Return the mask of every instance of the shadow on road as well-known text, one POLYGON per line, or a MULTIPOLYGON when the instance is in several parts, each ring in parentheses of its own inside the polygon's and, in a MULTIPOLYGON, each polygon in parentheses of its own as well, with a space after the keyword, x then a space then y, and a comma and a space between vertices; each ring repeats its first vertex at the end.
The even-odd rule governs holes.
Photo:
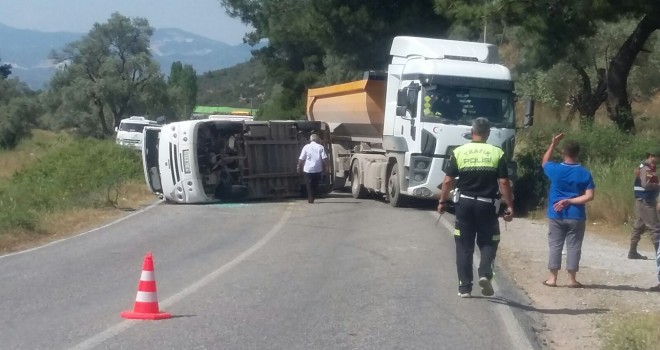
POLYGON ((526 311, 536 312, 544 314, 557 314, 572 315, 595 314, 609 313, 612 310, 605 308, 597 308, 575 309, 564 308, 556 309, 543 309, 534 307, 530 305, 525 305, 509 299, 501 297, 480 297, 486 299, 490 302, 507 305, 508 306, 517 308, 526 311))
POLYGON ((653 292, 648 288, 644 288, 635 286, 625 285, 613 285, 591 284, 583 284, 583 288, 587 289, 594 289, 611 290, 624 291, 647 292, 653 292))
MULTIPOLYGON (((315 201, 313 205, 320 204, 360 204, 363 202, 359 201, 329 201, 325 202, 319 201, 315 201)), ((322 197, 321 199, 323 199, 322 197)))

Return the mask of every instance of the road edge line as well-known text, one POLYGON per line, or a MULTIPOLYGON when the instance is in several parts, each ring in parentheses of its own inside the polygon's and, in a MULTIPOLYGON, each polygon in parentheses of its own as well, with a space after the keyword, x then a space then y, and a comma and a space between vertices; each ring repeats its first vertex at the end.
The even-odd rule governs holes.
POLYGON ((154 203, 153 203, 146 207, 119 218, 113 221, 87 231, 63 238, 53 241, 34 247, 27 249, 0 255, 0 259, 27 253, 31 252, 54 245, 68 240, 77 238, 94 232, 111 226, 147 211, 163 203, 164 201, 160 200, 154 203))
MULTIPOLYGON (((210 283, 220 276, 233 268, 255 253, 280 232, 291 216, 293 204, 289 204, 285 212, 276 225, 252 246, 236 257, 182 290, 169 297, 159 304, 164 309, 168 308, 178 302, 196 292, 210 283)), ((131 320, 127 320, 116 324, 72 347, 71 350, 82 350, 91 349, 120 334, 139 323, 139 321, 131 320)))

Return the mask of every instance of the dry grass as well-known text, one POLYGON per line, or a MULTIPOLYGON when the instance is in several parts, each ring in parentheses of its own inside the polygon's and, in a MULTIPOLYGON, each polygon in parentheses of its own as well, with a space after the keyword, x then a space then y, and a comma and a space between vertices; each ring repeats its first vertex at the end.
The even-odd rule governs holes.
POLYGON ((603 350, 660 350, 660 315, 649 313, 647 314, 640 314, 618 315, 612 317, 603 329, 603 350))
POLYGON ((37 230, 38 234, 21 230, 10 231, 0 236, 0 253, 4 253, 26 249, 80 233, 109 222, 154 202, 157 198, 147 190, 146 185, 142 182, 132 182, 119 187, 118 207, 92 208, 82 208, 61 212, 55 212, 49 213, 40 218, 37 230))
POLYGON ((0 151, 0 181, 7 181, 13 174, 35 161, 58 145, 62 145, 71 139, 65 134, 57 134, 49 131, 39 130, 33 130, 31 138, 20 143, 16 149, 9 151, 0 151))

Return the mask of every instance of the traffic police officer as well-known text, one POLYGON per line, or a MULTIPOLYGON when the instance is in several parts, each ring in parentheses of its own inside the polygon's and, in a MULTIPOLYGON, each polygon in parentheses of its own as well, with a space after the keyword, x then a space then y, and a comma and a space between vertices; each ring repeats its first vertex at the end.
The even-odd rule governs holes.
POLYGON ((450 191, 455 186, 459 194, 456 198, 455 227, 454 235, 456 246, 456 260, 459 283, 459 296, 463 298, 471 297, 473 277, 473 254, 476 241, 481 253, 481 259, 478 270, 479 278, 479 285, 484 296, 492 296, 494 292, 491 282, 493 275, 493 265, 500 237, 498 217, 500 195, 507 207, 504 213, 504 219, 509 222, 513 217, 513 201, 504 152, 498 147, 486 143, 490 133, 490 122, 485 118, 476 118, 471 126, 472 142, 458 147, 452 152, 445 178, 442 185, 438 210, 442 215, 446 210, 450 191))

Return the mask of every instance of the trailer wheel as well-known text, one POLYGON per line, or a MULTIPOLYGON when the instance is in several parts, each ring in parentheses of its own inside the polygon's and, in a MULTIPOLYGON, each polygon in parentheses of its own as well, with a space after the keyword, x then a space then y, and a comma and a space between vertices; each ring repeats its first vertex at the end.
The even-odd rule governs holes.
POLYGON ((367 193, 366 189, 364 187, 361 183, 360 181, 359 170, 357 165, 354 165, 353 167, 351 179, 351 190, 353 198, 358 199, 362 199, 366 197, 367 193))
POLYGON ((386 197, 392 207, 400 207, 404 205, 404 196, 400 192, 400 186, 398 176, 397 165, 395 164, 392 169, 388 181, 388 185, 386 197))

